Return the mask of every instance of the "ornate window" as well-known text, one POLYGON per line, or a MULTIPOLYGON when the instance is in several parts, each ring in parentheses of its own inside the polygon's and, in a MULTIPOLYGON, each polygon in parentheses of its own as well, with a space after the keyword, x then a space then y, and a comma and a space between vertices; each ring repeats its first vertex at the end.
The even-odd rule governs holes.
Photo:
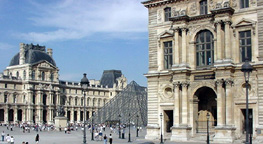
POLYGON ((211 32, 207 30, 205 30, 200 32, 199 32, 196 37, 196 63, 197 67, 206 67, 212 65, 213 65, 214 61, 214 51, 213 36, 211 32))
POLYGON ((33 70, 32 73, 32 80, 35 80, 35 70, 33 70))
POLYGON ((51 73, 50 78, 51 82, 53 82, 54 78, 54 73, 51 73))
POLYGON ((252 57, 252 53, 251 46, 252 46, 251 41, 251 31, 249 30, 245 31, 240 31, 239 34, 239 38, 240 46, 239 44, 240 52, 240 57, 242 62, 246 62, 245 61, 246 56, 249 60, 250 62, 252 57))
POLYGON ((77 98, 75 98, 75 105, 77 105, 77 98))
POLYGON ((167 69, 171 68, 173 63, 173 54, 172 45, 172 41, 170 41, 162 43, 164 44, 164 68, 167 69))
POLYGON ((7 94, 4 94, 4 103, 7 103, 8 99, 7 94))
POLYGON ((240 0, 240 6, 241 10, 243 8, 248 8, 249 6, 249 0, 240 0))
POLYGON ((165 15, 165 21, 169 21, 169 19, 171 16, 171 8, 170 7, 166 7, 164 10, 164 15, 165 13, 164 17, 165 15))
POLYGON ((203 15, 208 14, 207 1, 208 0, 203 0, 201 1, 200 2, 200 15, 203 15))
POLYGON ((42 72, 42 81, 46 80, 45 79, 45 72, 42 72))

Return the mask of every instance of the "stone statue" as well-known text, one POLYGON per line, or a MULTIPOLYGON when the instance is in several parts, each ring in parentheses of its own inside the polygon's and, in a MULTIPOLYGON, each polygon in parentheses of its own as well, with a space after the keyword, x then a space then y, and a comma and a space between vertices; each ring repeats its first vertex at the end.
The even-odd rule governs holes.
POLYGON ((59 106, 57 110, 59 118, 60 117, 64 117, 65 113, 64 108, 63 106, 59 106))

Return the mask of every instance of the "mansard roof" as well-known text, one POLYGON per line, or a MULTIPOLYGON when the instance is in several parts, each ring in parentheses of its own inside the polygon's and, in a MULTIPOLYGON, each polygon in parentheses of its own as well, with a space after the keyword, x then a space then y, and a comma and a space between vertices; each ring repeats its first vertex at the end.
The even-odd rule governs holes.
POLYGON ((122 72, 119 70, 104 70, 103 74, 100 81, 100 85, 108 86, 109 88, 113 88, 114 83, 117 83, 117 80, 116 79, 122 76, 122 72))

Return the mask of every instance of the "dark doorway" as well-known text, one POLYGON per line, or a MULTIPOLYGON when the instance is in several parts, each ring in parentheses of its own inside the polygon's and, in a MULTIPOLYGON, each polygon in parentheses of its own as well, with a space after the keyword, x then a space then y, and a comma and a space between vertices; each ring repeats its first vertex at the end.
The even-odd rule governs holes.
POLYGON ((77 111, 74 111, 74 121, 77 121, 77 111))
MULTIPOLYGON (((249 111, 248 110, 249 114, 248 120, 249 122, 249 133, 253 134, 253 110, 252 109, 248 109, 249 111)), ((246 109, 243 109, 241 110, 243 115, 242 120, 242 132, 245 133, 246 133, 246 109)))
POLYGON ((0 109, 0 121, 4 121, 4 109, 0 109))
POLYGON ((46 105, 47 95, 45 93, 43 96, 43 105, 46 105))
POLYGON ((47 123, 47 110, 43 110, 43 122, 46 123, 47 123))
POLYGON ((70 118, 70 114, 71 114, 69 110, 67 113, 67 115, 68 121, 72 120, 70 118))
POLYGON ((164 127, 166 132, 170 133, 171 132, 171 128, 173 125, 173 110, 164 110, 164 127))
POLYGON ((17 113, 17 115, 18 121, 22 121, 22 110, 20 108, 17 113))
POLYGON ((80 120, 83 121, 83 111, 81 111, 80 114, 80 120))
POLYGON ((87 111, 86 114, 86 120, 90 119, 89 118, 89 111, 87 111))
POLYGON ((35 121, 36 117, 36 113, 34 109, 33 112, 33 123, 37 122, 35 121))
POLYGON ((10 121, 14 121, 14 110, 12 109, 11 108, 8 112, 8 119, 9 123, 10 121))

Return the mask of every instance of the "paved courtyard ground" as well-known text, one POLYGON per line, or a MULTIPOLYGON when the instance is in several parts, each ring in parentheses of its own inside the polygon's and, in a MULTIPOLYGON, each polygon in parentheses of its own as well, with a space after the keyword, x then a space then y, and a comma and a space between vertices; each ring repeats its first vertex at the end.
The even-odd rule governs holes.
MULTIPOLYGON (((14 131, 7 130, 5 126, 0 126, 0 132, 5 131, 5 133, 15 137, 15 144, 22 144, 23 141, 28 142, 30 143, 28 144, 35 144, 35 138, 36 134, 40 134, 40 140, 39 144, 82 144, 83 142, 83 133, 81 130, 75 131, 73 131, 69 134, 65 134, 64 131, 60 132, 56 131, 44 131, 40 132, 32 131, 29 133, 24 133, 23 134, 22 129, 16 127, 15 126, 14 131)), ((125 139, 119 139, 119 137, 118 133, 114 133, 112 134, 113 138, 113 144, 158 144, 161 142, 159 141, 153 141, 145 140, 144 138, 146 133, 144 129, 139 133, 139 137, 136 137, 136 130, 133 128, 131 128, 131 142, 128 142, 128 129, 126 129, 125 139)), ((203 141, 196 141, 192 140, 189 142, 184 143, 180 142, 172 142, 167 140, 163 143, 166 144, 206 144, 205 140, 203 141)), ((91 141, 91 134, 87 129, 87 144, 103 144, 103 141, 91 141)), ((110 131, 107 127, 106 130, 103 134, 104 135, 105 134, 109 137, 110 131)), ((263 141, 258 141, 258 140, 253 142, 253 144, 258 144, 263 143, 263 141)), ((240 141, 236 141, 235 144, 240 144, 242 143, 241 139, 240 141)), ((6 142, 0 142, 0 144, 6 144, 6 142)))

